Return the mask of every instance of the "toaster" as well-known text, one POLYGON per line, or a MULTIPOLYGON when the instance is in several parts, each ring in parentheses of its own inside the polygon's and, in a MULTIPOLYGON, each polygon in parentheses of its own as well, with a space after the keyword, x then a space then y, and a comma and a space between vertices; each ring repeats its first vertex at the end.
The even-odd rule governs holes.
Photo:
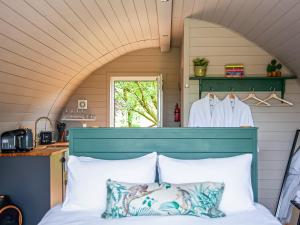
POLYGON ((2 133, 1 138, 1 151, 4 152, 17 152, 28 151, 33 149, 33 137, 32 130, 30 129, 16 129, 18 130, 13 130, 2 133))

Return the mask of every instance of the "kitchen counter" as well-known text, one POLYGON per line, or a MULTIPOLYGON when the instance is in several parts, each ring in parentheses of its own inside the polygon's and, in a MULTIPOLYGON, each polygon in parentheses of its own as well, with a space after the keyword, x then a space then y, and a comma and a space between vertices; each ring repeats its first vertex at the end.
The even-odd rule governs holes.
POLYGON ((54 206, 62 203, 65 191, 65 153, 68 149, 67 145, 59 143, 47 146, 40 146, 28 152, 8 153, 0 153, 0 178, 1 182, 0 189, 0 194, 4 194, 9 195, 13 202, 21 208, 24 216, 23 225, 30 225, 37 224, 49 209, 54 206))
POLYGON ((48 145, 42 145, 38 146, 32 150, 27 152, 22 152, 4 153, 0 153, 0 157, 8 157, 27 156, 49 156, 59 154, 67 151, 69 143, 65 142, 57 142, 59 143, 55 143, 48 145))

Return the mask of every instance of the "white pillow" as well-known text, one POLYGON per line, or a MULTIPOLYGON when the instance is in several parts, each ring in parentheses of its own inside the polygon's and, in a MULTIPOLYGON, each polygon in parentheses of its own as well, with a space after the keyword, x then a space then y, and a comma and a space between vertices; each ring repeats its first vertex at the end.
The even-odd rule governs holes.
POLYGON ((225 188, 219 209, 228 215, 237 212, 255 209, 254 205, 252 185, 251 184, 251 170, 252 154, 243 154, 235 157, 193 160, 183 160, 175 159, 160 155, 158 160, 160 181, 178 184, 181 183, 210 182, 225 182, 225 188))
POLYGON ((138 183, 151 183, 155 182, 156 170, 157 153, 153 152, 142 157, 133 159, 123 160, 105 160, 82 157, 70 156, 67 164, 68 168, 68 180, 65 200, 61 210, 68 211, 83 210, 94 211, 98 211, 99 215, 105 211, 106 207, 106 183, 108 179, 116 180, 121 182, 138 183))

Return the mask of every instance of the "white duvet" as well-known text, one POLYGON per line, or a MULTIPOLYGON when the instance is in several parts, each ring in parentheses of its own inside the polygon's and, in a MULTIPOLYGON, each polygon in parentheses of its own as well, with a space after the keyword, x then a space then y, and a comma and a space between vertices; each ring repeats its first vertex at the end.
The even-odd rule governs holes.
POLYGON ((213 219, 205 219, 197 217, 191 216, 150 216, 130 217, 119 219, 110 219, 112 220, 102 219, 98 213, 92 212, 69 212, 61 211, 61 206, 57 206, 53 208, 46 214, 42 220, 38 225, 171 225, 217 225, 281 225, 275 217, 264 207, 262 205, 256 204, 255 210, 234 214, 223 218, 213 219))

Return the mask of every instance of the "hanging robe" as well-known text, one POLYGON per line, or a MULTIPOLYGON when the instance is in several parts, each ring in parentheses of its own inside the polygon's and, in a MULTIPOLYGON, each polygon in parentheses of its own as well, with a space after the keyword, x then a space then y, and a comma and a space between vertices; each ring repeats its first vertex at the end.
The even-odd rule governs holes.
POLYGON ((215 106, 218 104, 219 100, 217 97, 213 98, 213 99, 209 97, 209 94, 203 98, 194 102, 191 107, 190 112, 189 118, 188 127, 211 127, 212 125, 212 117, 215 106))
POLYGON ((289 169, 288 174, 286 179, 281 193, 280 198, 278 209, 276 215, 276 216, 283 224, 289 223, 291 217, 292 207, 290 201, 295 199, 296 197, 297 191, 300 190, 300 146, 299 146, 296 152, 293 156, 289 169))
POLYGON ((254 125, 251 111, 249 106, 241 101, 236 97, 232 100, 228 95, 224 100, 217 104, 214 110, 212 118, 212 126, 215 127, 235 127, 248 126, 253 127, 254 125))

